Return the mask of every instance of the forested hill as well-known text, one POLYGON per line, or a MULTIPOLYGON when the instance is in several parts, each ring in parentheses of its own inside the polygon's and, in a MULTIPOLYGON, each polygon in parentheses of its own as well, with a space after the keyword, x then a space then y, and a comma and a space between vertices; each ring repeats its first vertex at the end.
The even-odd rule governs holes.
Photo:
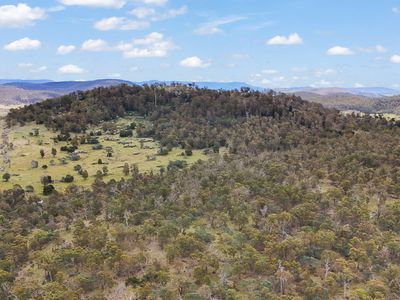
POLYGON ((151 125, 138 125, 137 132, 140 136, 157 138, 165 145, 179 145, 184 148, 215 148, 208 161, 201 161, 187 168, 172 168, 159 173, 144 173, 134 168, 128 180, 96 180, 91 189, 72 186, 64 193, 55 193, 45 198, 27 193, 19 186, 0 194, 0 299, 119 299, 249 300, 276 299, 352 299, 357 300, 398 299, 400 294, 400 129, 397 123, 382 118, 345 116, 337 111, 303 101, 298 97, 272 93, 266 94, 246 90, 230 92, 214 91, 182 86, 168 87, 153 86, 131 87, 123 85, 70 95, 11 111, 7 118, 8 126, 33 121, 64 132, 80 134, 90 126, 131 113, 144 117, 151 125))
POLYGON ((138 132, 140 136, 151 136, 161 140, 162 144, 176 146, 184 144, 196 148, 203 148, 215 146, 225 146, 229 137, 236 132, 233 128, 242 124, 249 124, 256 119, 261 123, 280 124, 277 128, 282 146, 293 146, 299 143, 304 136, 299 136, 300 140, 285 140, 289 134, 293 139, 296 131, 310 130, 313 134, 331 135, 336 136, 352 130, 353 126, 372 127, 377 123, 388 124, 386 120, 376 120, 367 117, 363 119, 342 116, 338 111, 325 109, 320 105, 307 102, 296 96, 283 94, 252 92, 247 88, 240 91, 216 91, 185 86, 134 86, 122 85, 117 87, 99 88, 86 92, 75 93, 13 110, 7 115, 7 123, 11 126, 18 123, 22 124, 33 121, 64 133, 82 133, 90 126, 115 119, 130 113, 149 118, 152 123, 151 127, 139 128, 138 132))

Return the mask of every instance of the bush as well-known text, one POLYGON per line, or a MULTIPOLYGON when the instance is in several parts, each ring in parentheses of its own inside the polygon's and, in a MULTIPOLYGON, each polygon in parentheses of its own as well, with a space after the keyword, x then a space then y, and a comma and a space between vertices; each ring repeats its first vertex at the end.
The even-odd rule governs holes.
POLYGON ((12 176, 8 173, 5 173, 5 175, 4 173, 2 177, 5 182, 8 182, 11 177, 12 176))
POLYGON ((121 130, 119 135, 121 135, 119 136, 123 138, 126 137, 132 137, 133 135, 133 131, 129 129, 130 130, 121 130))
POLYGON ((193 154, 193 153, 192 149, 185 149, 185 155, 188 156, 192 156, 193 154))
POLYGON ((70 183, 74 181, 74 177, 70 175, 67 175, 60 180, 65 183, 70 183))
POLYGON ((31 185, 27 185, 25 188, 25 192, 28 193, 33 193, 35 191, 33 186, 31 185))
POLYGON ((79 149, 75 146, 63 146, 59 149, 64 152, 72 153, 76 150, 79 149))
POLYGON ((55 189, 53 185, 45 185, 43 188, 43 195, 47 196, 51 194, 55 191, 55 189))
POLYGON ((169 154, 170 150, 169 149, 165 147, 161 147, 158 151, 157 154, 161 156, 165 156, 169 154))
POLYGON ((99 144, 92 146, 92 150, 102 150, 104 148, 103 145, 99 144))
POLYGON ((179 160, 175 160, 177 161, 170 161, 167 167, 168 172, 169 171, 177 169, 182 169, 186 167, 187 166, 187 162, 185 161, 179 160))

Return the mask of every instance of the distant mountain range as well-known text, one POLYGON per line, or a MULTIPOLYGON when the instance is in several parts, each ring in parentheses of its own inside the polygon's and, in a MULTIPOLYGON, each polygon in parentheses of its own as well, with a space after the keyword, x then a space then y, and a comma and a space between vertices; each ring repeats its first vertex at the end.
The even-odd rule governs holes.
POLYGON ((399 95, 400 91, 398 90, 382 87, 373 87, 351 88, 343 88, 333 87, 323 88, 301 87, 296 88, 276 89, 279 91, 287 93, 311 93, 323 96, 343 94, 363 96, 368 97, 391 96, 399 95))
MULTIPOLYGON (((34 80, 0 79, 0 105, 17 105, 34 103, 48 98, 52 98, 78 91, 84 91, 99 87, 108 87, 123 84, 134 85, 132 84, 141 85, 164 84, 168 85, 173 83, 190 84, 194 84, 201 88, 207 88, 215 90, 238 90, 243 87, 262 92, 270 89, 255 86, 244 82, 196 82, 170 81, 152 81, 134 82, 116 79, 103 79, 88 81, 64 81, 60 82, 48 80, 34 80)), ((399 90, 382 87, 348 88, 339 88, 335 87, 327 88, 299 87, 290 88, 274 89, 277 92, 290 93, 296 94, 306 100, 321 103, 326 106, 341 109, 355 109, 360 108, 364 110, 375 103, 374 99, 392 97, 400 94, 399 90)))

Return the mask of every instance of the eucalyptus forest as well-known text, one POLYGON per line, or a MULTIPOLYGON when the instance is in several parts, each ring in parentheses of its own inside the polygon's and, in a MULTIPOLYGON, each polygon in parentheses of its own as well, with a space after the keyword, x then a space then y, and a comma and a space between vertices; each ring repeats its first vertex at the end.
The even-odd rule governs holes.
MULTIPOLYGON (((136 119, 117 133, 123 138, 155 141, 160 156, 175 150, 182 154, 149 169, 141 169, 134 154, 122 162, 118 177, 107 173, 107 165, 100 166, 100 174, 84 173, 73 160, 64 168, 87 184, 80 184, 68 177, 62 188, 45 175, 41 180, 41 188, 33 190, 18 184, 0 191, 0 299, 76 300, 135 299, 174 300, 349 299, 359 300, 400 299, 400 122, 380 116, 348 114, 305 101, 296 96, 272 92, 256 92, 247 88, 231 91, 201 89, 191 85, 167 85, 122 85, 75 93, 11 110, 5 119, 8 131, 29 126, 41 126, 54 134, 54 151, 35 154, 39 163, 48 156, 59 157, 61 143, 73 152, 109 131, 110 124, 128 117, 136 119), (190 156, 197 157, 187 162, 183 159, 190 156), (103 128, 99 134, 92 128, 103 128)), ((12 182, 14 174, 1 172, 3 182, 12 182)), ((53 167, 49 165, 41 171, 50 173, 53 167)))

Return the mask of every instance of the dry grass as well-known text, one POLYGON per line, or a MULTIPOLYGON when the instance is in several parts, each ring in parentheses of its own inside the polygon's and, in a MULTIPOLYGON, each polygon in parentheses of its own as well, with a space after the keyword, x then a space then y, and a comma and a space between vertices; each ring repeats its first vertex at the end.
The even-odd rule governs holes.
MULTIPOLYGON (((9 182, 1 182, 1 189, 11 188, 15 183, 25 187, 32 184, 36 191, 41 191, 42 187, 40 180, 42 176, 50 176, 56 181, 55 185, 56 189, 61 190, 69 185, 58 181, 64 176, 69 175, 74 176, 74 183, 83 186, 89 186, 94 182, 96 173, 106 165, 108 169, 108 175, 104 177, 104 180, 116 179, 118 180, 124 177, 123 172, 123 166, 126 162, 130 165, 137 164, 141 172, 148 171, 153 171, 158 172, 161 166, 166 167, 170 161, 179 160, 185 160, 188 164, 193 163, 200 159, 206 159, 206 155, 200 150, 193 151, 193 156, 187 157, 181 155, 182 150, 175 148, 167 156, 156 156, 156 161, 149 161, 146 157, 155 155, 159 147, 158 142, 149 142, 145 143, 146 149, 141 149, 139 140, 136 136, 129 138, 119 138, 118 134, 111 137, 118 139, 122 142, 131 142, 134 148, 124 148, 124 145, 120 144, 116 141, 105 141, 106 136, 101 136, 99 140, 104 147, 112 147, 113 151, 113 157, 107 159, 105 150, 92 150, 92 145, 80 145, 78 149, 88 153, 80 154, 81 159, 75 162, 68 160, 69 153, 59 151, 61 146, 67 145, 67 142, 59 142, 56 146, 52 139, 57 133, 35 124, 29 124, 22 127, 15 127, 11 129, 9 136, 9 142, 13 144, 13 150, 9 150, 9 157, 11 161, 11 167, 2 165, 4 169, 0 174, 8 171, 12 176, 9 182), (74 170, 74 166, 79 165, 89 173, 89 177, 86 181, 74 170), (39 168, 34 169, 30 166, 33 159, 39 162, 39 168), (39 136, 35 137, 30 135, 34 128, 39 128, 39 136), (57 154, 55 158, 50 154, 53 147, 57 149, 57 154), (67 158, 67 165, 62 165, 60 161, 61 158, 67 158), (45 153, 43 160, 40 155, 41 148, 45 153), (97 163, 100 158, 103 162, 102 166, 97 163), (48 165, 47 169, 42 168, 43 165, 48 165), (51 165, 52 159, 55 164, 51 165)), ((134 121, 133 117, 121 119, 117 122, 117 126, 122 126, 134 121)), ((0 166, 4 163, 1 161, 0 166)))

